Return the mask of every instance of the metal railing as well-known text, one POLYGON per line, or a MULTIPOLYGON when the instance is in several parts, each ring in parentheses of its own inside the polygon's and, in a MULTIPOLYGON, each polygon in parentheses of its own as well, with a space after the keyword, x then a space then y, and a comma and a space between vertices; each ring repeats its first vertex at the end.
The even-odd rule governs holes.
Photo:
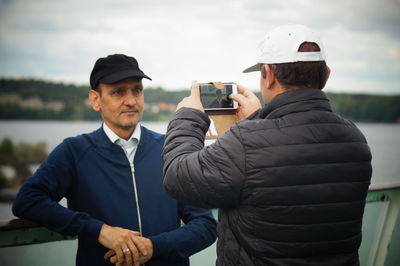
POLYGON ((374 185, 370 186, 366 201, 366 212, 364 215, 363 225, 367 223, 366 219, 370 205, 377 204, 377 217, 371 217, 376 223, 375 230, 372 232, 367 232, 363 229, 363 237, 368 234, 372 237, 369 242, 363 240, 360 253, 365 261, 364 266, 380 266, 387 265, 387 260, 389 254, 393 258, 393 265, 400 265, 400 254, 394 250, 400 250, 400 229, 399 231, 400 223, 399 219, 400 199, 400 183, 396 184, 386 185, 374 185), (394 233, 396 228, 398 233, 395 236, 394 233), (393 250, 391 254, 388 251, 393 250))
POLYGON ((6 247, 37 244, 55 241, 70 240, 74 239, 74 237, 64 236, 58 233, 49 230, 37 223, 33 221, 24 219, 14 219, 7 222, 0 222, 0 248, 6 247))

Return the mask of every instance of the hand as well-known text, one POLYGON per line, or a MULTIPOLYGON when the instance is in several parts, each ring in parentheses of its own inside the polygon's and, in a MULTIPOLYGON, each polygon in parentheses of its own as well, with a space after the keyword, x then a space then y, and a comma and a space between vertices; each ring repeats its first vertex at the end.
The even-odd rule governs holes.
POLYGON ((239 85, 237 85, 237 89, 240 94, 232 94, 231 93, 230 98, 238 102, 239 108, 238 106, 237 113, 239 120, 244 120, 256 111, 261 108, 261 104, 259 100, 255 94, 248 89, 239 85))
MULTIPOLYGON (((151 259, 153 254, 153 246, 151 240, 147 238, 141 237, 137 237, 138 239, 138 241, 142 241, 142 242, 148 251, 147 255, 139 255, 138 263, 141 265, 145 263, 151 259)), ((109 250, 104 256, 104 257, 107 261, 109 259, 111 263, 118 265, 121 263, 118 260, 118 258, 114 251, 115 250, 109 250)))
POLYGON ((108 225, 103 224, 99 235, 98 242, 107 248, 112 249, 116 254, 119 263, 125 262, 129 265, 135 264, 135 266, 139 265, 139 253, 144 254, 142 255, 147 256, 149 252, 143 242, 138 240, 139 234, 141 233, 118 227, 112 227, 108 225), (125 255, 123 251, 128 249, 129 251, 125 255))
POLYGON ((182 99, 182 100, 178 105, 176 110, 178 110, 181 108, 186 107, 196 109, 201 111, 204 112, 204 109, 201 102, 200 97, 199 83, 197 81, 193 81, 191 87, 191 95, 182 99))

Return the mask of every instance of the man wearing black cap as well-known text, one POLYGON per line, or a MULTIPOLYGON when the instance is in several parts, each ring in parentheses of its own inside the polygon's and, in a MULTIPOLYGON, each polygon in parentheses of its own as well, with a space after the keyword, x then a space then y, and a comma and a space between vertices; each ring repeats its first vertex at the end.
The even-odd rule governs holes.
POLYGON ((97 60, 91 74, 89 98, 93 109, 100 112, 104 123, 101 128, 93 132, 64 140, 49 156, 34 175, 28 179, 19 192, 13 206, 13 212, 17 216, 37 221, 50 229, 65 235, 79 236, 76 265, 108 265, 114 263, 157 265, 188 265, 188 257, 212 244, 216 237, 215 227, 216 223, 210 211, 181 204, 167 195, 162 186, 162 169, 161 152, 164 140, 164 136, 147 129, 139 124, 142 115, 144 100, 142 78, 151 79, 141 71, 135 58, 119 54, 115 54, 97 60), (68 201, 68 209, 57 203, 64 196, 68 201), (186 225, 181 227, 181 219, 186 225))

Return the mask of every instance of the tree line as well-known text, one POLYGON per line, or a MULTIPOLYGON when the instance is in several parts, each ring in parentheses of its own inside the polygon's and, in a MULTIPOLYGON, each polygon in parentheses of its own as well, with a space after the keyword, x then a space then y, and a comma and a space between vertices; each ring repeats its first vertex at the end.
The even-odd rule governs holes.
MULTIPOLYGON (((62 110, 55 110, 47 108, 29 107, 22 106, 15 102, 8 102, 0 101, 0 119, 26 119, 49 120, 96 120, 100 119, 99 114, 91 109, 86 100, 89 86, 82 86, 31 79, 0 79, 0 97, 12 94, 18 95, 22 99, 27 99, 35 97, 40 98, 43 102, 60 101, 64 104, 62 110)), ((330 93, 326 93, 335 111, 346 118, 359 122, 379 122, 400 123, 400 95, 382 95, 360 94, 330 93)), ((167 121, 171 116, 174 111, 157 108, 151 108, 162 102, 168 104, 175 105, 184 97, 189 96, 189 89, 176 91, 169 91, 159 87, 145 88, 145 100, 147 107, 144 111, 143 120, 150 121, 167 121)), ((260 94, 256 93, 259 98, 260 94)))

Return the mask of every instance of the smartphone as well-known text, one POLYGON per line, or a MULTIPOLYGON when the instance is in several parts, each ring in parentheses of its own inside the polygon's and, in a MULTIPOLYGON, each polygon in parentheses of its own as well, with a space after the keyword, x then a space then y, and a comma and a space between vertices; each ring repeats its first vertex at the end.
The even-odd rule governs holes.
POLYGON ((201 101, 205 110, 232 110, 238 108, 238 103, 229 98, 229 95, 233 93, 237 94, 237 87, 235 83, 223 83, 223 88, 217 88, 211 83, 199 83, 200 91, 201 101))

